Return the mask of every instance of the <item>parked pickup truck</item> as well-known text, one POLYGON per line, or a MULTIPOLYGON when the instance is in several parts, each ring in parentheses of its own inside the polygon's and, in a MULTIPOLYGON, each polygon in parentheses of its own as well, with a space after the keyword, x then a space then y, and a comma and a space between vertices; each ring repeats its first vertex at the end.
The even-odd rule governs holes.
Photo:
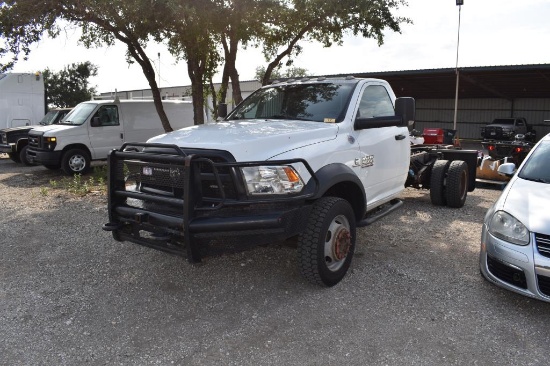
POLYGON ((517 117, 518 118, 498 118, 494 120, 487 126, 481 128, 481 137, 485 140, 514 140, 516 135, 523 135, 527 141, 535 142, 536 138, 536 133, 531 126, 527 123, 526 119, 517 117))
POLYGON ((408 127, 414 120, 414 98, 396 98, 389 84, 382 80, 347 77, 292 80, 263 87, 252 94, 220 122, 186 128, 149 139, 146 143, 128 143, 110 153, 108 160, 108 204, 109 222, 102 226, 118 241, 127 241, 184 256, 191 262, 200 262, 203 256, 243 249, 260 244, 296 238, 298 263, 302 274, 309 281, 324 286, 334 286, 344 277, 350 265, 357 243, 356 227, 367 225, 393 211, 403 203, 399 198, 406 186, 429 190, 434 204, 459 207, 465 204, 467 192, 474 190, 477 151, 447 149, 426 145, 411 146, 408 127))
MULTIPOLYGON (((24 126, 7 128, 0 130, 0 152, 7 153, 10 158, 15 162, 27 165, 33 164, 27 159, 26 155, 28 144, 28 132, 34 128, 39 127, 35 125, 30 125, 28 126, 24 126)), ((58 124, 71 110, 73 108, 56 108, 49 110, 39 123, 39 126, 45 126, 58 124)))

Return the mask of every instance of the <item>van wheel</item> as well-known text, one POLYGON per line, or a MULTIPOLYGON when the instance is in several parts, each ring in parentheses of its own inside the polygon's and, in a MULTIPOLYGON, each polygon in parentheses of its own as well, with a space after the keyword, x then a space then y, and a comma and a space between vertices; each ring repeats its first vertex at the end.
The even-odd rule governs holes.
POLYGON ((20 150, 19 154, 19 158, 20 162, 27 166, 33 165, 27 158, 26 154, 27 154, 28 145, 24 145, 20 150))
POLYGON ((447 160, 436 160, 432 168, 430 180, 430 196, 432 204, 439 206, 446 206, 445 181, 446 175, 450 162, 447 160))
POLYGON ((62 170, 68 175, 81 174, 85 174, 89 171, 91 159, 86 151, 79 149, 71 149, 64 153, 62 160, 61 165, 62 170))
POLYGON ((354 211, 346 200, 335 197, 322 197, 314 203, 305 230, 298 236, 298 260, 302 275, 310 282, 329 287, 335 285, 343 279, 351 263, 355 248, 356 234, 356 225, 354 211))
POLYGON ((446 198, 448 208, 449 207, 456 208, 460 208, 464 206, 466 200, 468 188, 468 167, 466 162, 457 160, 458 161, 452 161, 447 171, 446 198))

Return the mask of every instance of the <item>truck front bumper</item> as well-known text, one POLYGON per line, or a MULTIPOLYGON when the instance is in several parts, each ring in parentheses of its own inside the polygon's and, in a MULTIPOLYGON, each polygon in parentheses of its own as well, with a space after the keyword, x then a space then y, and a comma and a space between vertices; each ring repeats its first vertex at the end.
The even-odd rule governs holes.
POLYGON ((9 144, 0 144, 0 152, 3 153, 8 153, 8 154, 17 152, 16 151, 16 145, 11 143, 7 143, 9 144))
POLYGON ((298 234, 306 227, 311 208, 309 199, 318 193, 318 180, 310 166, 302 159, 237 163, 222 152, 201 150, 196 154, 182 151, 179 147, 171 145, 131 143, 123 145, 120 150, 113 150, 108 157, 108 202, 109 222, 103 226, 104 230, 111 231, 115 240, 126 241, 185 256, 191 263, 200 262, 203 256, 226 252, 239 251, 249 247, 283 240, 298 234), (311 184, 300 193, 292 195, 263 195, 259 197, 251 197, 246 192, 239 169, 245 166, 260 166, 265 164, 274 165, 302 164, 312 176, 311 184))
POLYGON ((56 165, 60 163, 61 156, 62 152, 60 151, 39 150, 29 147, 27 151, 27 160, 31 163, 36 163, 44 165, 56 165))

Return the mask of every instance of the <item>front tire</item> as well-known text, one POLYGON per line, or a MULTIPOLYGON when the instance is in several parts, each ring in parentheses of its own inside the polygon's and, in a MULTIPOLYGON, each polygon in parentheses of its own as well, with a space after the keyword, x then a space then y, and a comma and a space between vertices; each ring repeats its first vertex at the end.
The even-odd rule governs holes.
POLYGON ((315 202, 311 211, 306 228, 298 237, 298 257, 301 273, 309 282, 328 287, 335 285, 343 279, 351 263, 355 248, 356 236, 356 224, 354 211, 351 206, 346 200, 335 197, 323 197, 315 202))
POLYGON ((26 145, 22 147, 19 152, 19 159, 21 163, 27 166, 33 165, 27 158, 27 152, 28 146, 26 145))
POLYGON ((84 175, 90 170, 90 166, 91 160, 87 152, 81 149, 71 149, 64 153, 62 160, 61 165, 62 170, 68 175, 80 174, 84 175))

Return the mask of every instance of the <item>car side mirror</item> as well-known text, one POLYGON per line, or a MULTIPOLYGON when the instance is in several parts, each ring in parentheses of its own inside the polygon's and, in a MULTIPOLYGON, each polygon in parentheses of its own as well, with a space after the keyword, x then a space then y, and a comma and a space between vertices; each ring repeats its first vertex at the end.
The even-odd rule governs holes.
POLYGON ((93 117, 91 120, 91 127, 99 127, 101 125, 100 120, 100 118, 98 117, 93 117))
POLYGON ((516 171, 516 167, 514 163, 505 163, 501 165, 500 165, 497 170, 498 174, 505 176, 510 177, 514 175, 516 171))
POLYGON ((414 125, 415 117, 415 99, 410 97, 401 97, 396 99, 395 104, 395 115, 401 117, 403 122, 403 126, 410 127, 414 125))
POLYGON ((218 106, 218 117, 224 118, 226 117, 228 113, 227 112, 227 104, 225 103, 220 103, 218 106))

